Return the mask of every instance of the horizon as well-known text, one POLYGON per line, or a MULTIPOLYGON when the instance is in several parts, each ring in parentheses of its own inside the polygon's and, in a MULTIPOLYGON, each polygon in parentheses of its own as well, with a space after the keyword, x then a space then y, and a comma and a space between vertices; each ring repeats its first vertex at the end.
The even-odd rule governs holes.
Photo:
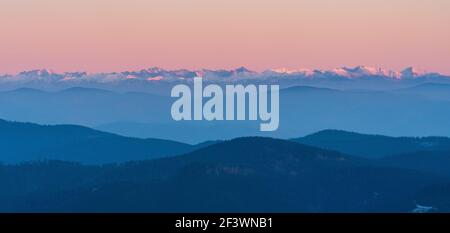
POLYGON ((204 67, 195 69, 183 68, 170 68, 158 66, 153 66, 145 66, 141 68, 121 70, 113 70, 107 71, 107 70, 95 72, 90 72, 86 70, 56 70, 48 68, 42 67, 39 68, 22 70, 17 72, 11 73, 0 72, 0 76, 16 76, 22 73, 44 71, 53 74, 80 73, 86 73, 87 75, 94 74, 108 74, 112 73, 135 72, 154 69, 160 69, 164 71, 182 71, 180 70, 194 71, 192 72, 205 70, 214 71, 235 71, 239 69, 245 69, 249 71, 249 72, 262 73, 267 71, 271 71, 283 74, 283 73, 288 74, 297 72, 314 71, 326 72, 331 71, 335 71, 339 69, 346 69, 351 70, 359 68, 375 69, 382 71, 399 73, 407 70, 411 69, 416 72, 424 74, 432 74, 434 73, 445 76, 449 76, 450 72, 448 73, 439 72, 434 70, 428 70, 413 66, 406 66, 402 68, 398 69, 390 69, 379 66, 358 65, 354 66, 343 66, 335 67, 328 69, 324 69, 308 67, 301 66, 292 68, 282 67, 258 69, 253 69, 246 66, 237 66, 230 68, 216 68, 204 67))

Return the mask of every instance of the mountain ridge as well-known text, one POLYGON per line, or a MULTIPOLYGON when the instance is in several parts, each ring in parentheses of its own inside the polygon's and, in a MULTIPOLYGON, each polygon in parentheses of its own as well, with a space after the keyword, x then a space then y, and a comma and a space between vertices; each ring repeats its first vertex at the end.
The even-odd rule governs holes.
POLYGON ((197 149, 197 147, 192 145, 169 140, 146 138, 148 139, 141 139, 121 136, 116 134, 104 132, 81 126, 73 125, 40 125, 32 123, 13 122, 0 120, 0 155, 0 161, 8 163, 18 163, 28 161, 57 159, 58 160, 74 161, 89 164, 109 163, 122 162, 133 160, 141 160, 176 155, 197 149))
POLYGON ((408 67, 400 71, 396 71, 380 68, 360 65, 355 67, 340 67, 332 69, 307 69, 309 68, 293 69, 282 68, 276 69, 269 69, 259 72, 253 71, 242 66, 235 69, 200 69, 196 70, 180 69, 165 69, 158 67, 154 67, 133 71, 109 72, 98 73, 76 72, 64 72, 58 73, 46 69, 26 71, 20 72, 16 74, 5 74, 0 77, 0 81, 16 81, 45 80, 50 81, 55 80, 61 82, 79 81, 84 79, 94 81, 97 79, 111 82, 119 80, 138 80, 157 81, 166 80, 189 79, 198 76, 203 76, 206 78, 225 78, 242 76, 242 78, 249 77, 258 77, 262 78, 275 75, 282 76, 291 76, 295 75, 309 78, 313 78, 331 75, 350 79, 366 77, 373 77, 395 79, 403 79, 427 77, 450 77, 436 72, 428 72, 412 67, 408 67))

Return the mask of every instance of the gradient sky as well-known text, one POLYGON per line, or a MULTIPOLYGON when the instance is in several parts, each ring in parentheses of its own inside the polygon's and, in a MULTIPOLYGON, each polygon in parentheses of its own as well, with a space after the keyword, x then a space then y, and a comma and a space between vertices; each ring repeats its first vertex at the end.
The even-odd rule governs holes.
POLYGON ((0 0, 0 73, 14 73, 25 70, 44 68, 60 71, 118 71, 158 66, 169 69, 180 68, 232 68, 243 66, 256 70, 285 67, 290 68, 305 67, 327 69, 342 66, 368 65, 398 70, 407 66, 414 66, 422 69, 450 74, 450 0, 208 0, 0 0))

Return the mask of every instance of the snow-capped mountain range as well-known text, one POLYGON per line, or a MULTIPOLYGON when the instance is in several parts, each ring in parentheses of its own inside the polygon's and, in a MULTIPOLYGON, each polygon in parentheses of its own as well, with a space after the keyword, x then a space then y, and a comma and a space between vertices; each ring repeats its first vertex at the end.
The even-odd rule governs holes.
POLYGON ((309 69, 302 68, 298 69, 271 69, 260 72, 250 70, 244 67, 229 70, 221 69, 215 70, 209 69, 191 70, 185 69, 171 70, 155 67, 134 71, 113 72, 105 73, 71 72, 60 73, 45 69, 20 72, 13 75, 0 75, 0 91, 6 91, 24 88, 31 88, 48 91, 57 91, 74 87, 93 88, 123 92, 143 92, 166 95, 174 85, 179 83, 190 84, 194 77, 203 77, 204 82, 223 84, 231 83, 236 84, 278 84, 282 88, 294 86, 308 86, 339 89, 361 89, 384 90, 409 87, 426 83, 435 83, 450 84, 450 76, 437 73, 423 71, 410 67, 398 72, 390 70, 365 66, 358 66, 352 68, 342 67, 329 70, 309 69))
POLYGON ((0 75, 0 82, 24 82, 37 81, 50 82, 54 81, 61 82, 73 82, 85 80, 97 82, 108 82, 126 80, 141 80, 150 82, 159 81, 171 81, 192 79, 194 77, 201 77, 212 80, 219 80, 224 79, 228 80, 245 79, 254 79, 281 78, 285 77, 294 78, 339 78, 346 79, 369 78, 393 79, 398 80, 416 78, 424 78, 435 77, 450 78, 447 76, 437 73, 422 71, 412 67, 407 68, 401 71, 395 71, 379 68, 363 66, 359 66, 352 68, 342 67, 329 70, 307 69, 305 68, 292 70, 284 68, 267 70, 262 72, 256 72, 243 67, 231 70, 212 70, 208 69, 194 70, 181 69, 177 70, 168 70, 157 67, 154 67, 137 71, 131 71, 104 73, 70 72, 62 73, 58 73, 47 70, 34 70, 21 72, 15 75, 0 75))

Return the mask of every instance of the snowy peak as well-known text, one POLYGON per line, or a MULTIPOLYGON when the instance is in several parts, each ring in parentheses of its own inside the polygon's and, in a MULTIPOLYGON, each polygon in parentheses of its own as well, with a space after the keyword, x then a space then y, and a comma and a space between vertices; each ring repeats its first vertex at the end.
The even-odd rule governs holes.
POLYGON ((422 70, 412 67, 407 67, 409 68, 406 68, 402 71, 401 72, 402 77, 405 78, 414 78, 422 76, 429 74, 432 74, 422 70))
POLYGON ((240 77, 246 77, 260 74, 258 72, 252 71, 244 67, 240 67, 235 69, 230 70, 220 69, 216 70, 204 69, 196 71, 194 71, 197 77, 198 76, 209 78, 228 78, 235 77, 233 78, 240 77))
POLYGON ((234 73, 238 73, 236 74, 243 73, 254 73, 254 72, 242 66, 243 67, 240 67, 234 70, 234 73))
POLYGON ((152 67, 150 69, 149 67, 146 71, 149 73, 156 74, 167 72, 167 71, 161 68, 157 67, 152 67))
POLYGON ((352 68, 346 67, 340 67, 329 70, 316 70, 304 68, 296 69, 291 69, 283 68, 273 69, 266 71, 266 73, 291 75, 299 75, 310 76, 319 75, 324 76, 322 75, 336 76, 344 78, 349 78, 349 79, 365 77, 376 77, 393 78, 397 78, 395 79, 401 78, 401 73, 394 71, 381 68, 365 66, 357 66, 352 68))
POLYGON ((343 67, 334 69, 330 72, 340 76, 350 78, 372 77, 379 77, 392 78, 396 78, 394 79, 400 78, 400 73, 395 71, 379 68, 375 67, 361 66, 356 66, 358 67, 351 68, 343 67))
POLYGON ((299 74, 302 75, 309 76, 313 75, 316 71, 317 70, 308 69, 308 68, 290 69, 283 67, 282 68, 272 69, 263 72, 268 73, 282 74, 291 75, 299 74))
POLYGON ((54 73, 45 69, 39 69, 41 70, 37 70, 25 71, 21 72, 17 75, 27 77, 39 76, 42 77, 49 76, 54 73))

